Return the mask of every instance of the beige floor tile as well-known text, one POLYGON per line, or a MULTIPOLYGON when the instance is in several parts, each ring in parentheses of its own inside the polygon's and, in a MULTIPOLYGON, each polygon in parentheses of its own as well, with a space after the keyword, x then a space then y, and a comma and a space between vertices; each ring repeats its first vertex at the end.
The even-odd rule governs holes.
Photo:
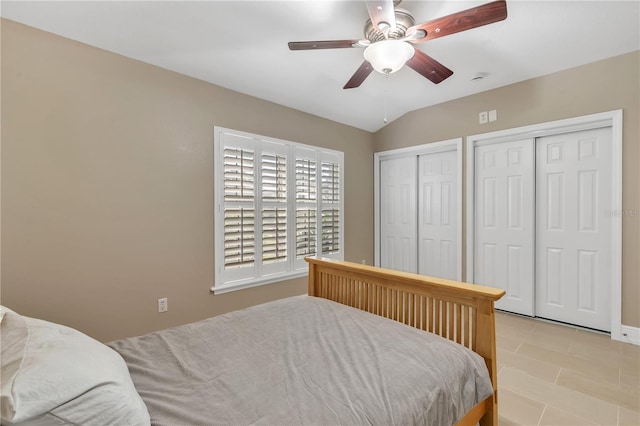
POLYGON ((577 328, 575 327, 562 324, 553 323, 542 320, 538 320, 534 329, 534 331, 538 332, 542 332, 548 335, 558 336, 566 338, 571 339, 575 338, 577 332, 577 328))
POLYGON ((636 426, 640 425, 640 412, 627 409, 623 407, 618 407, 619 412, 618 421, 618 426, 636 426))
POLYGON ((633 410, 640 411, 640 391, 631 387, 613 385, 606 382, 595 380, 582 374, 574 372, 570 370, 562 370, 558 377, 557 384, 559 385, 597 398, 633 410))
POLYGON ((640 358, 636 359, 631 358, 623 356, 621 356, 620 361, 620 368, 627 374, 636 376, 640 376, 640 358))
POLYGON ((640 375, 631 374, 627 372, 624 368, 620 368, 620 384, 623 386, 631 387, 636 389, 640 387, 640 375))
POLYGON ((639 402, 634 398, 640 397, 640 346, 610 340, 610 335, 505 313, 496 312, 496 321, 499 398, 499 410, 498 425, 505 426, 529 424, 550 425, 587 425, 594 424, 640 426, 639 402), (534 420, 542 405, 543 409, 537 424, 534 420))
POLYGON ((528 318, 517 315, 506 313, 500 312, 496 312, 496 324, 499 326, 509 326, 513 328, 517 328, 523 331, 531 331, 535 328, 536 322, 532 318, 528 318))
POLYGON ((503 328, 496 328, 496 336, 497 340, 503 339, 505 338, 513 340, 511 341, 516 341, 523 342, 523 336, 524 332, 515 329, 503 328))
POLYGON ((551 407, 571 413, 580 413, 581 417, 600 424, 616 424, 618 407, 613 404, 579 392, 559 386, 529 375, 515 368, 506 367, 499 373, 498 382, 500 387, 551 407))
POLYGON ((519 339, 516 339, 500 335, 496 335, 496 347, 499 349, 503 349, 511 352, 515 352, 523 342, 519 339))
POLYGON ((635 346, 624 343, 621 347, 621 355, 619 364, 620 368, 620 382, 622 385, 636 388, 640 388, 640 346, 635 346))
POLYGON ((501 365, 497 365, 497 374, 501 373, 499 372, 505 367, 501 365))
POLYGON ((537 425, 542 415, 544 408, 544 404, 538 402, 514 392, 505 389, 499 388, 499 418, 503 418, 504 420, 513 422, 513 424, 524 425, 537 425))
POLYGON ((597 348, 609 350, 613 353, 619 353, 623 344, 622 342, 612 340, 609 334, 593 331, 581 329, 577 329, 576 336, 572 339, 577 343, 582 343, 591 347, 597 347, 597 348))
POLYGON ((499 416, 498 419, 498 426, 519 426, 522 424, 506 418, 499 416))
POLYGON ((539 424, 541 426, 585 426, 598 425, 594 423, 588 420, 562 410, 551 407, 546 407, 539 424))
POLYGON ((577 357, 567 353, 563 353, 527 343, 523 343, 516 353, 527 357, 563 368, 569 369, 616 385, 620 383, 620 377, 618 365, 605 360, 591 360, 577 357))
POLYGON ((514 322, 508 319, 501 321, 496 321, 496 334, 501 335, 512 338, 517 340, 521 340, 524 335, 530 333, 535 328, 535 324, 531 324, 527 327, 523 327, 519 322, 514 322))
POLYGON ((640 346, 631 344, 629 343, 620 343, 621 353, 622 356, 629 359, 630 360, 636 360, 640 359, 640 346))
POLYGON ((554 383, 556 380, 560 371, 560 367, 550 364, 515 353, 498 348, 497 351, 497 359, 498 365, 511 367, 519 369, 535 377, 554 383))
POLYGON ((536 329, 522 337, 523 342, 558 352, 564 353, 568 353, 573 341, 569 336, 548 332, 543 329, 536 329))
POLYGON ((573 341, 569 349, 568 353, 579 358, 588 359, 596 361, 600 361, 605 360, 609 362, 620 362, 621 357, 619 347, 608 347, 608 348, 596 345, 592 345, 582 341, 573 341))

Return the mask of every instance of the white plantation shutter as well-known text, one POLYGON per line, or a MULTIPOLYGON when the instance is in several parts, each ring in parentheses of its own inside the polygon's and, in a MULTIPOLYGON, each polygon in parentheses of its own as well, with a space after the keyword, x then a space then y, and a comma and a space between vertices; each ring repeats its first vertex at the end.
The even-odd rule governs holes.
POLYGON ((324 256, 332 255, 341 251, 342 220, 341 215, 341 178, 339 158, 324 153, 321 165, 321 172, 320 174, 321 184, 321 254, 324 256))
POLYGON ((274 208, 262 208, 262 258, 264 263, 275 262, 285 261, 287 257, 287 212, 286 208, 282 209, 274 208))
POLYGON ((317 240, 316 236, 317 230, 317 211, 315 208, 303 207, 296 207, 296 258, 300 260, 307 256, 315 256, 316 252, 317 240))
POLYGON ((323 161, 321 167, 321 186, 322 200, 323 202, 336 203, 340 201, 340 177, 339 164, 330 162, 323 161))
POLYGON ((318 252, 318 201, 318 155, 316 151, 299 147, 294 150, 295 154, 295 198, 296 220, 296 255, 294 269, 303 270, 307 267, 304 257, 309 256, 315 256, 318 252))
POLYGON ((321 242, 322 250, 321 252, 323 256, 337 252, 340 250, 339 236, 340 228, 340 219, 339 210, 335 209, 322 209, 322 238, 321 242))
POLYGON ((296 158, 296 200, 301 201, 315 201, 317 198, 317 180, 316 159, 296 158))
POLYGON ((224 181, 225 201, 240 201, 244 200, 249 201, 253 200, 255 189, 254 166, 254 151, 247 149, 225 147, 224 152, 224 181))
POLYGON ((343 153, 216 127, 215 132, 215 224, 216 246, 214 293, 218 293, 273 282, 306 274, 307 267, 303 257, 318 255, 341 258, 343 242, 343 185, 342 181, 343 153))
POLYGON ((253 150, 239 147, 224 147, 224 198, 225 202, 224 215, 224 262, 225 268, 233 268, 252 267, 255 261, 255 212, 253 206, 255 195, 254 160, 255 155, 253 150))
POLYGON ((262 198, 264 202, 273 201, 282 202, 286 203, 287 197, 287 156, 263 151, 261 168, 262 176, 262 198))
POLYGON ((224 263, 226 268, 231 268, 247 266, 253 266, 255 259, 255 231, 254 224, 255 218, 254 209, 236 208, 225 208, 224 213, 224 263))
POLYGON ((288 249, 288 196, 287 192, 288 184, 287 172, 288 153, 289 149, 285 146, 266 143, 261 145, 262 153, 261 159, 262 245, 262 252, 263 274, 270 274, 287 271, 288 249))

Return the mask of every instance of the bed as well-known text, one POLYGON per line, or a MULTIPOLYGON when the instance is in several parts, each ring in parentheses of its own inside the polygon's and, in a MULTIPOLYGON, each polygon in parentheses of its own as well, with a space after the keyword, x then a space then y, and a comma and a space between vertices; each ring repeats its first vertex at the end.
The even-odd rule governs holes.
POLYGON ((24 317, 3 308, 2 331, 2 424, 161 424, 413 424, 446 425, 497 424, 497 405, 493 303, 503 295, 501 290, 409 274, 346 262, 309 257, 309 295, 283 299, 190 324, 104 344, 67 327, 24 317))
POLYGON ((478 403, 458 422, 459 426, 475 425, 479 423, 483 426, 498 424, 498 402, 494 303, 506 294, 500 289, 425 276, 348 262, 316 258, 306 258, 309 265, 309 295, 328 299, 427 331, 457 343, 473 351, 483 358, 493 387, 493 394, 478 403))

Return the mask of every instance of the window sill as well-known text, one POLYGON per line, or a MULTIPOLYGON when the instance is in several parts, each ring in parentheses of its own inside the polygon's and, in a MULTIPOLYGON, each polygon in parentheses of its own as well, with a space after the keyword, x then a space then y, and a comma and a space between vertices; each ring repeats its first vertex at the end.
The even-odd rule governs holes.
POLYGON ((308 275, 308 270, 297 271, 285 274, 268 276, 269 277, 251 278, 253 279, 234 282, 211 287, 210 290, 214 295, 222 294, 234 291, 246 289, 288 280, 303 277, 308 275))

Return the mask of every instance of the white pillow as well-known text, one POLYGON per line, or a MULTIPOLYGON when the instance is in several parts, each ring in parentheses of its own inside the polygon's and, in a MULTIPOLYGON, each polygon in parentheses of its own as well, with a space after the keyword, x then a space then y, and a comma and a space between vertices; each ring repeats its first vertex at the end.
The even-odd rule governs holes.
POLYGON ((0 323, 2 322, 2 318, 3 319, 6 312, 13 312, 13 311, 5 307, 0 305, 0 323))
POLYGON ((2 424, 19 424, 24 421, 30 424, 135 425, 149 425, 150 421, 147 409, 134 387, 125 362, 114 350, 74 329, 45 321, 23 316, 2 307, 3 316, 0 323, 1 355, 1 376, 0 409, 2 424))

